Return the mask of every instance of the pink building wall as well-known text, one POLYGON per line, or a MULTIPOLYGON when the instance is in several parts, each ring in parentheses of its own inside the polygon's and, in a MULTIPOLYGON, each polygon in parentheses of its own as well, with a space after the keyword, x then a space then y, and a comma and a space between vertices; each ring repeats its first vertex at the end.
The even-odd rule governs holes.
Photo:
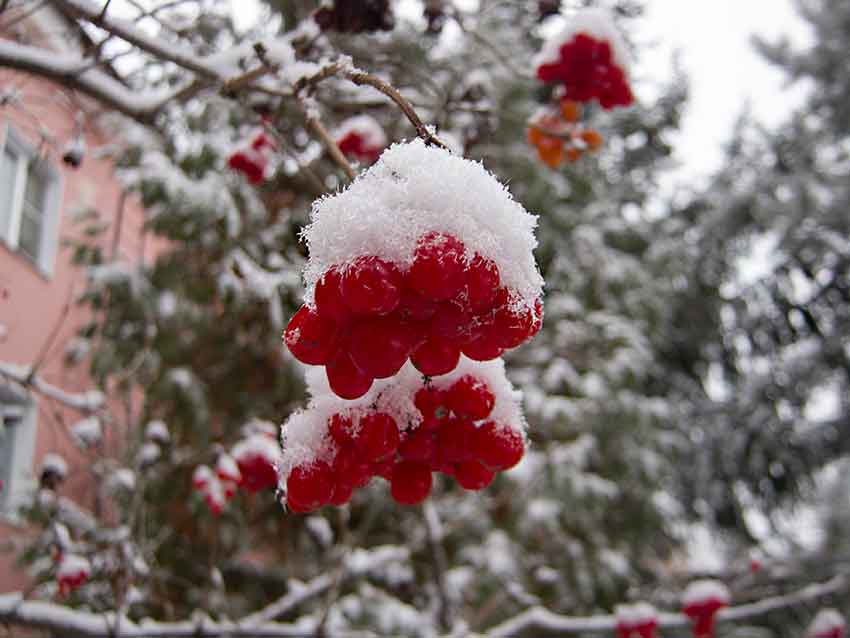
MULTIPOLYGON (((134 262, 148 258, 152 247, 143 236, 143 213, 136 198, 127 197, 119 225, 118 214, 122 199, 122 190, 110 159, 98 156, 97 150, 113 142, 108 133, 90 124, 83 129, 87 149, 86 156, 78 170, 64 165, 61 159, 64 143, 76 135, 78 126, 76 118, 79 107, 93 115, 98 109, 97 105, 68 99, 57 85, 0 68, 0 91, 7 87, 19 87, 19 97, 14 105, 0 106, 0 147, 4 130, 9 126, 30 145, 41 149, 42 155, 61 176, 61 200, 59 208, 58 243, 52 274, 45 276, 27 257, 12 249, 0 238, 0 362, 29 365, 35 361, 51 333, 59 326, 57 336, 38 373, 44 380, 69 392, 92 390, 94 386, 85 373, 86 364, 68 369, 63 364, 65 346, 87 318, 85 311, 75 305, 75 299, 85 289, 86 272, 71 264, 71 248, 63 245, 62 238, 80 235, 80 229, 73 221, 73 213, 82 208, 95 209, 109 226, 102 240, 108 255, 118 227, 118 259, 134 262), (52 141, 45 144, 40 131, 45 131, 52 141)), ((34 394, 38 406, 37 431, 32 471, 36 479, 42 457, 49 452, 59 453, 69 464, 68 476, 58 493, 71 497, 86 509, 93 508, 95 487, 91 471, 93 455, 77 449, 67 428, 82 416, 34 394)), ((14 567, 14 555, 1 551, 31 533, 26 528, 0 519, 0 593, 21 588, 26 584, 26 574, 14 567)), ((121 444, 114 432, 107 443, 114 453, 121 444)), ((86 122, 93 122, 95 118, 85 117, 86 122)))

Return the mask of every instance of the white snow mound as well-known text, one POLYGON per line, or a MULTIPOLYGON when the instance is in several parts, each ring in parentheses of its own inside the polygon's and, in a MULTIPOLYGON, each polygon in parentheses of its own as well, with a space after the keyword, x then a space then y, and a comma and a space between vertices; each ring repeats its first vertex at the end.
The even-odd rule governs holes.
POLYGON ((542 292, 543 280, 537 269, 533 254, 537 242, 534 235, 537 219, 512 198, 506 187, 479 163, 456 156, 443 149, 426 146, 422 140, 394 144, 383 153, 378 161, 342 192, 319 199, 313 205, 310 224, 301 234, 308 246, 310 257, 304 273, 306 304, 313 306, 315 284, 329 267, 349 263, 359 256, 376 255, 397 265, 404 271, 410 266, 418 238, 429 231, 449 233, 460 239, 466 245, 466 256, 470 261, 476 252, 493 260, 499 268, 502 284, 516 292, 530 308, 542 292))
POLYGON ((727 586, 721 582, 716 580, 705 579, 692 582, 686 588, 682 596, 682 601, 685 606, 692 604, 697 604, 713 600, 728 604, 731 599, 731 594, 727 586))
POLYGON ((808 629, 807 636, 810 638, 816 638, 833 634, 837 630, 841 631, 845 629, 846 625, 845 619, 836 609, 830 608, 826 608, 818 611, 808 629))

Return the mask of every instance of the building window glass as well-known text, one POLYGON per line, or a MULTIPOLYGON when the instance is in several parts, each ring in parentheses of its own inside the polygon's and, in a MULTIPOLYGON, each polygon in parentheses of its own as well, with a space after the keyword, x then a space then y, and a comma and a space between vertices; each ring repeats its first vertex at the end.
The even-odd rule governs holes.
POLYGON ((44 273, 52 272, 58 226, 58 195, 59 177, 57 172, 38 156, 37 152, 16 135, 11 127, 6 127, 6 133, 1 145, 3 151, 0 155, 0 237, 11 248, 24 255, 37 264, 44 273))

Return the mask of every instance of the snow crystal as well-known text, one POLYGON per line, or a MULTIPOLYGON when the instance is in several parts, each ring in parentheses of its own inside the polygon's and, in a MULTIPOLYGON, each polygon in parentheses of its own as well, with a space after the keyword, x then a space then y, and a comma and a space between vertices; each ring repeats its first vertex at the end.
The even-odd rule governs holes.
POLYGON ((615 613, 618 624, 629 626, 637 626, 653 622, 657 622, 657 612, 653 606, 644 602, 638 602, 633 604, 615 606, 615 613))
POLYGON ((161 450, 157 444, 151 442, 147 442, 141 447, 138 454, 138 461, 143 465, 148 465, 152 464, 158 460, 161 454, 161 450))
POLYGON ((170 440, 170 434, 166 425, 162 420, 153 420, 146 424, 145 431, 145 439, 161 444, 167 444, 170 440))
POLYGON ((100 441, 102 434, 100 420, 95 416, 91 416, 83 419, 73 424, 70 429, 75 441, 82 447, 89 447, 95 445, 100 441))
POLYGON ((342 139, 352 132, 359 134, 368 147, 377 148, 382 148, 386 146, 387 140, 386 134, 380 124, 372 117, 368 115, 357 115, 343 121, 334 133, 334 138, 338 140, 342 139))
POLYGON ((55 474, 62 478, 67 477, 68 469, 67 463, 59 454, 49 453, 44 456, 41 465, 41 473, 50 472, 55 474))
POLYGON ((810 638, 814 638, 824 636, 828 636, 842 630, 846 627, 846 622, 840 612, 832 608, 826 608, 818 611, 808 629, 807 634, 810 638))
POLYGON ((239 482, 241 479, 241 473, 234 458, 228 454, 220 454, 217 461, 216 468, 217 475, 223 480, 234 482, 239 482))
POLYGON ((107 485, 110 490, 114 492, 130 492, 134 490, 136 484, 135 475, 132 470, 125 468, 119 468, 112 473, 107 481, 107 485))
POLYGON ((614 62, 625 71, 629 62, 629 54, 624 41, 609 11, 597 8, 592 9, 583 9, 565 17, 567 21, 564 27, 547 38, 540 51, 535 57, 532 63, 535 68, 545 64, 550 64, 558 62, 560 58, 560 49, 562 45, 570 41, 579 33, 584 33, 598 40, 610 42, 614 62))
POLYGON ((276 466, 280 464, 281 456, 280 449, 275 439, 271 438, 265 434, 258 433, 250 436, 240 441, 233 447, 231 452, 232 456, 237 462, 244 459, 246 460, 253 457, 261 457, 276 466))
POLYGON ((529 307, 541 294, 543 281, 534 261, 533 251, 537 244, 534 233, 538 220, 516 202, 505 187, 479 163, 455 156, 442 149, 427 146, 419 139, 410 142, 393 144, 371 168, 361 175, 343 192, 325 197, 313 203, 312 222, 302 233, 309 248, 310 259, 305 270, 305 301, 312 306, 315 284, 332 265, 346 264, 363 255, 378 255, 406 269, 411 263, 418 238, 429 231, 449 233, 459 238, 466 246, 468 260, 476 252, 493 260, 498 266, 503 284, 515 291, 529 307))
POLYGON ((713 600, 728 604, 731 598, 731 594, 727 586, 721 582, 716 580, 706 579, 692 582, 688 585, 683 593, 682 598, 683 605, 687 606, 713 600))
MULTIPOLYGON (((359 415, 373 409, 392 415, 401 430, 416 429, 423 417, 414 404, 415 393, 424 386, 422 374, 408 361, 394 377, 375 381, 369 391, 363 396, 354 400, 341 400, 330 390, 323 366, 308 366, 305 374, 309 391, 312 398, 307 408, 293 413, 282 427, 283 456, 280 469, 284 479, 295 466, 317 460, 331 461, 335 450, 327 433, 327 422, 334 414, 343 413, 353 417, 355 429, 359 415)), ((486 383, 496 398, 493 410, 486 420, 514 430, 525 438, 526 422, 520 407, 522 393, 514 388, 506 377, 504 363, 501 359, 485 362, 475 362, 462 355, 457 366, 451 373, 431 378, 433 387, 444 390, 465 374, 472 375, 486 383)))
POLYGON ((57 576, 59 579, 66 578, 72 578, 82 574, 88 575, 91 570, 91 565, 87 559, 79 555, 64 553, 57 569, 57 576))

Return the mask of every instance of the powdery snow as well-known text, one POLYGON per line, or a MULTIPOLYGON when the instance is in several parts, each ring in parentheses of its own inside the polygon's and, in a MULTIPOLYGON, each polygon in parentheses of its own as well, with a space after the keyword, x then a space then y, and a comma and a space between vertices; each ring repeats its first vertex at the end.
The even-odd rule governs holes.
POLYGON ((145 439, 161 444, 167 444, 170 440, 170 434, 166 425, 162 420, 153 420, 146 424, 145 431, 145 439))
POLYGON ((618 624, 625 626, 637 626, 657 622, 657 612, 653 606, 644 602, 638 602, 633 604, 615 606, 615 613, 618 624))
POLYGON ((503 284, 517 292, 530 308, 541 294, 543 281, 534 261, 536 217, 525 210, 499 181, 479 163, 456 156, 442 149, 427 146, 418 139, 411 142, 393 144, 368 171, 362 174, 344 191, 318 200, 313 204, 312 223, 302 232, 311 256, 304 272, 306 304, 313 306, 315 284, 331 266, 349 263, 361 255, 376 255, 395 263, 404 271, 411 265, 418 238, 430 231, 449 233, 464 242, 469 260, 476 252, 493 260, 498 266, 503 284))
POLYGON ((583 9, 565 17, 567 21, 563 28, 546 39, 540 51, 534 58, 532 63, 535 68, 545 64, 550 64, 558 62, 560 58, 560 49, 562 45, 570 41, 579 33, 584 33, 598 40, 604 40, 610 43, 614 62, 625 72, 628 66, 629 58, 628 50, 618 28, 614 22, 610 12, 604 9, 594 8, 592 9, 583 9))
POLYGON ((808 638, 821 638, 827 636, 840 635, 846 627, 846 622, 843 616, 836 609, 830 608, 826 608, 818 611, 807 631, 808 638))
MULTIPOLYGON (((342 400, 331 391, 322 366, 309 366, 306 375, 308 390, 312 397, 307 407, 292 414, 281 429, 283 451, 280 470, 283 481, 295 466, 317 460, 332 461, 336 449, 327 432, 328 419, 335 414, 343 413, 351 417, 356 432, 360 415, 375 410, 390 414, 396 421, 401 431, 412 430, 419 426, 423 417, 414 404, 415 393, 424 386, 422 374, 408 361, 395 377, 375 381, 365 396, 353 400, 342 400)), ((521 409, 522 393, 514 388, 506 377, 504 363, 501 359, 485 362, 476 362, 461 356, 458 366, 451 373, 432 377, 431 382, 436 389, 446 389, 462 376, 470 374, 485 382, 496 398, 492 413, 483 421, 493 421, 504 427, 513 429, 525 438, 526 422, 521 409)))
POLYGON ((281 463, 281 452, 276 440, 264 434, 258 433, 250 436, 238 442, 231 450, 232 460, 235 459, 236 462, 256 457, 261 457, 276 467, 281 463))
POLYGON ((70 428, 72 435, 77 443, 84 447, 89 447, 96 444, 101 440, 102 432, 100 421, 97 417, 91 416, 76 422, 70 428))
POLYGON ((727 604, 731 601, 731 594, 727 586, 721 582, 716 580, 705 579, 692 582, 686 588, 682 596, 682 602, 684 606, 701 603, 713 600, 727 604))
POLYGON ((41 473, 50 472, 55 474, 62 478, 66 477, 68 472, 68 466, 64 458, 57 454, 49 453, 43 457, 41 465, 41 473))

